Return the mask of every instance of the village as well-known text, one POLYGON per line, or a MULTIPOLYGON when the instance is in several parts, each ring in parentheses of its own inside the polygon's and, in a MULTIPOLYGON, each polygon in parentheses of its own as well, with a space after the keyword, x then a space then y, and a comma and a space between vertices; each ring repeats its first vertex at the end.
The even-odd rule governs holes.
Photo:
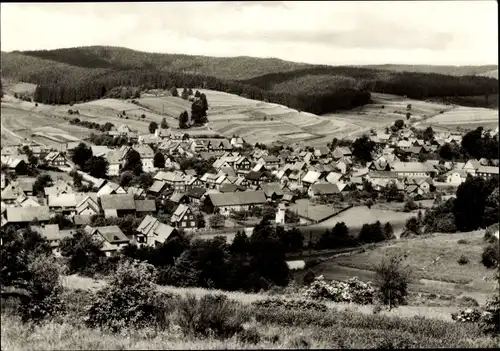
MULTIPOLYGON (((305 147, 249 145, 236 135, 232 139, 193 137, 181 131, 158 128, 152 133, 140 135, 125 124, 105 132, 109 137, 126 139, 128 144, 115 148, 89 143, 68 145, 64 152, 34 144, 4 147, 1 151, 1 225, 14 224, 20 227, 30 226, 48 240, 57 254, 59 242, 79 228, 98 236, 103 242, 102 250, 112 257, 124 246, 131 244, 154 246, 163 242, 180 231, 200 236, 233 233, 241 229, 250 234, 263 215, 263 208, 270 212, 276 225, 306 227, 333 218, 346 208, 363 205, 371 207, 374 196, 362 196, 367 190, 384 195, 390 187, 398 193, 391 196, 401 202, 412 200, 434 200, 438 197, 453 197, 457 188, 469 175, 487 178, 499 175, 498 160, 470 159, 463 163, 425 158, 429 154, 436 154, 443 145, 460 146, 463 135, 456 133, 433 133, 432 138, 418 138, 413 128, 387 128, 385 132, 373 132, 366 138, 373 147, 371 161, 363 163, 353 156, 352 141, 342 141, 316 148, 305 147), (107 177, 97 178, 83 171, 71 160, 75 148, 90 148, 92 157, 106 159, 107 177), (145 181, 134 185, 122 175, 131 153, 139 154, 145 181), (106 219, 134 217, 139 225, 125 234, 117 225, 91 227, 93 216, 102 216, 106 219), (198 163, 198 171, 188 166, 198 163), (65 217, 64 228, 59 223, 65 217)), ((493 131, 486 131, 491 138, 498 138, 498 127, 493 131)), ((375 202, 389 199, 381 195, 375 202)))

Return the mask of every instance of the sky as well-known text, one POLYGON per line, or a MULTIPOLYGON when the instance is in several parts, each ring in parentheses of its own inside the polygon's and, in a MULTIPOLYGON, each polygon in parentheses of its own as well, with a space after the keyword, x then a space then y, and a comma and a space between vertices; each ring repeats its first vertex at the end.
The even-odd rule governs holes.
POLYGON ((120 46, 142 51, 212 56, 239 56, 274 57, 291 61, 330 65, 395 64, 469 65, 498 64, 498 6, 496 1, 378 1, 266 2, 262 1, 246 2, 86 3, 1 3, 1 51, 53 49, 68 47, 98 45, 120 46))

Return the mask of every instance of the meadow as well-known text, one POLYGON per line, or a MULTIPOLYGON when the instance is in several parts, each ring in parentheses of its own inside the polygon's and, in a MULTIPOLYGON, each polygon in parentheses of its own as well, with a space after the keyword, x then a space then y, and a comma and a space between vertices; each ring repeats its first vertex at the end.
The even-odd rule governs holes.
POLYGON ((481 253, 485 244, 483 240, 484 230, 474 232, 453 234, 434 234, 418 238, 393 240, 383 245, 378 245, 374 248, 348 255, 336 257, 321 263, 312 269, 315 273, 324 275, 326 279, 342 280, 356 275, 362 280, 374 280, 374 265, 387 255, 400 254, 406 256, 406 262, 412 270, 413 280, 410 290, 415 293, 434 294, 436 300, 447 300, 449 305, 453 299, 472 298, 482 305, 494 292, 494 282, 484 278, 491 276, 491 270, 486 269, 480 262, 481 253), (465 265, 458 264, 458 259, 463 256, 469 260, 465 265))
POLYGON ((434 116, 421 123, 421 127, 431 126, 437 130, 471 130, 481 126, 487 129, 493 129, 497 128, 499 124, 498 119, 498 110, 481 108, 476 108, 459 106, 451 110, 434 116))

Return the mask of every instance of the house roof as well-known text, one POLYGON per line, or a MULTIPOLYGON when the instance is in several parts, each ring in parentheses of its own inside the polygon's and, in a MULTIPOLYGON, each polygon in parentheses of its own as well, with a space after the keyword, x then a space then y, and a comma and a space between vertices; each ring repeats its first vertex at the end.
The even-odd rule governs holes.
POLYGON ((327 175, 326 180, 330 183, 335 183, 339 181, 343 175, 340 173, 335 172, 331 172, 327 175))
POLYGON ((261 172, 250 171, 250 172, 246 174, 245 178, 249 180, 257 180, 261 179, 261 178, 264 174, 265 173, 261 172))
POLYGON ((92 232, 95 236, 95 234, 99 234, 109 243, 113 244, 126 243, 130 241, 127 237, 121 230, 118 226, 114 225, 112 226, 95 227, 92 232))
POLYGON ((240 185, 229 183, 225 183, 219 188, 219 192, 223 193, 227 193, 241 191, 245 191, 246 189, 245 187, 240 185))
POLYGON ((132 186, 128 188, 127 191, 128 194, 140 196, 144 194, 145 192, 145 190, 141 188, 137 187, 134 187, 132 186))
POLYGON ((209 197, 213 205, 217 207, 223 206, 242 205, 258 204, 262 204, 267 202, 264 191, 245 191, 243 192, 235 192, 220 194, 209 194, 209 197))
POLYGON ((179 221, 182 220, 183 216, 190 210, 189 207, 183 204, 179 204, 175 211, 174 212, 171 218, 171 222, 173 222, 174 223, 179 221))
POLYGON ((418 173, 425 172, 429 172, 434 171, 433 167, 431 167, 427 164, 418 162, 396 162, 391 165, 391 169, 395 172, 401 172, 405 173, 412 172, 418 173))
POLYGON ((1 192, 1 196, 0 196, 2 200, 13 200, 17 199, 20 195, 24 195, 24 192, 19 188, 15 186, 11 185, 9 185, 1 192))
POLYGON ((67 233, 63 232, 61 233, 59 229, 59 225, 57 224, 48 224, 43 227, 39 226, 30 226, 30 229, 38 233, 43 236, 46 240, 51 241, 58 241, 68 236, 67 233))
POLYGON ((136 211, 139 212, 154 212, 156 211, 156 207, 155 200, 150 199, 146 199, 144 200, 135 200, 136 211))
POLYGON ((154 237, 154 240, 163 243, 176 229, 166 224, 159 222, 154 216, 147 215, 140 224, 137 229, 137 231, 149 237, 154 237))
POLYGON ((185 196, 188 196, 184 193, 182 193, 176 192, 178 193, 173 193, 169 199, 171 201, 175 203, 179 203, 185 196))
POLYGON ((7 219, 8 222, 18 223, 21 222, 30 222, 36 219, 39 221, 45 221, 49 220, 50 214, 48 206, 42 206, 38 207, 9 207, 6 209, 7 219))
POLYGON ((477 170, 478 173, 495 174, 499 175, 499 169, 498 167, 488 166, 480 166, 477 170))
POLYGON ((261 188, 264 192, 267 197, 271 197, 274 193, 275 194, 278 196, 282 196, 284 195, 280 184, 275 182, 273 183, 265 183, 261 185, 261 188))
POLYGON ((25 192, 32 192, 33 190, 33 184, 35 183, 36 179, 37 178, 31 177, 19 177, 15 182, 19 188, 25 192))
POLYGON ((156 180, 148 190, 148 191, 157 193, 163 190, 166 185, 166 182, 162 181, 156 180))
POLYGON ((101 198, 101 205, 104 210, 108 209, 119 210, 135 210, 136 207, 133 195, 129 194, 114 194, 112 195, 103 195, 101 198))
POLYGON ((190 189, 187 194, 190 197, 201 199, 202 196, 206 193, 206 189, 204 188, 199 187, 195 187, 191 189, 190 189))
POLYGON ((191 176, 195 177, 196 175, 197 177, 197 172, 193 169, 188 169, 184 171, 185 174, 191 176))
POLYGON ((72 217, 75 224, 76 225, 87 225, 91 223, 91 221, 92 215, 76 215, 72 217))
POLYGON ((302 180, 302 182, 306 182, 312 184, 314 183, 320 178, 321 174, 321 173, 313 171, 309 171, 304 177, 302 180))

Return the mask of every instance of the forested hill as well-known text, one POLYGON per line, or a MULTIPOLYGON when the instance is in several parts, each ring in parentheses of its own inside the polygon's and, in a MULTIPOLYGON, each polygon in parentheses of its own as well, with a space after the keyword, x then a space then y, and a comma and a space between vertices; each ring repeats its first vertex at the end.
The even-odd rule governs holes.
POLYGON ((1 53, 2 77, 39 85, 35 95, 36 102, 62 104, 98 99, 105 96, 111 89, 121 86, 133 86, 143 89, 181 87, 200 87, 227 92, 254 99, 281 104, 303 111, 320 114, 353 108, 370 102, 370 92, 380 92, 406 96, 417 99, 470 96, 481 96, 498 93, 498 79, 476 76, 456 76, 411 72, 399 72, 350 66, 331 66, 309 65, 273 59, 264 59, 243 57, 227 58, 146 53, 123 48, 95 46, 44 51, 1 53))
POLYGON ((273 58, 235 57, 216 57, 175 54, 148 53, 120 47, 90 46, 51 50, 29 51, 22 51, 23 55, 45 59, 81 67, 92 68, 137 69, 149 69, 190 73, 212 76, 222 79, 228 79, 232 80, 245 79, 273 72, 287 71, 312 66, 308 64, 291 62, 273 58))
POLYGON ((410 65, 388 64, 381 65, 368 65, 356 66, 356 67, 387 70, 397 72, 432 73, 459 76, 484 75, 494 70, 499 69, 497 65, 464 66, 428 65, 410 65))

